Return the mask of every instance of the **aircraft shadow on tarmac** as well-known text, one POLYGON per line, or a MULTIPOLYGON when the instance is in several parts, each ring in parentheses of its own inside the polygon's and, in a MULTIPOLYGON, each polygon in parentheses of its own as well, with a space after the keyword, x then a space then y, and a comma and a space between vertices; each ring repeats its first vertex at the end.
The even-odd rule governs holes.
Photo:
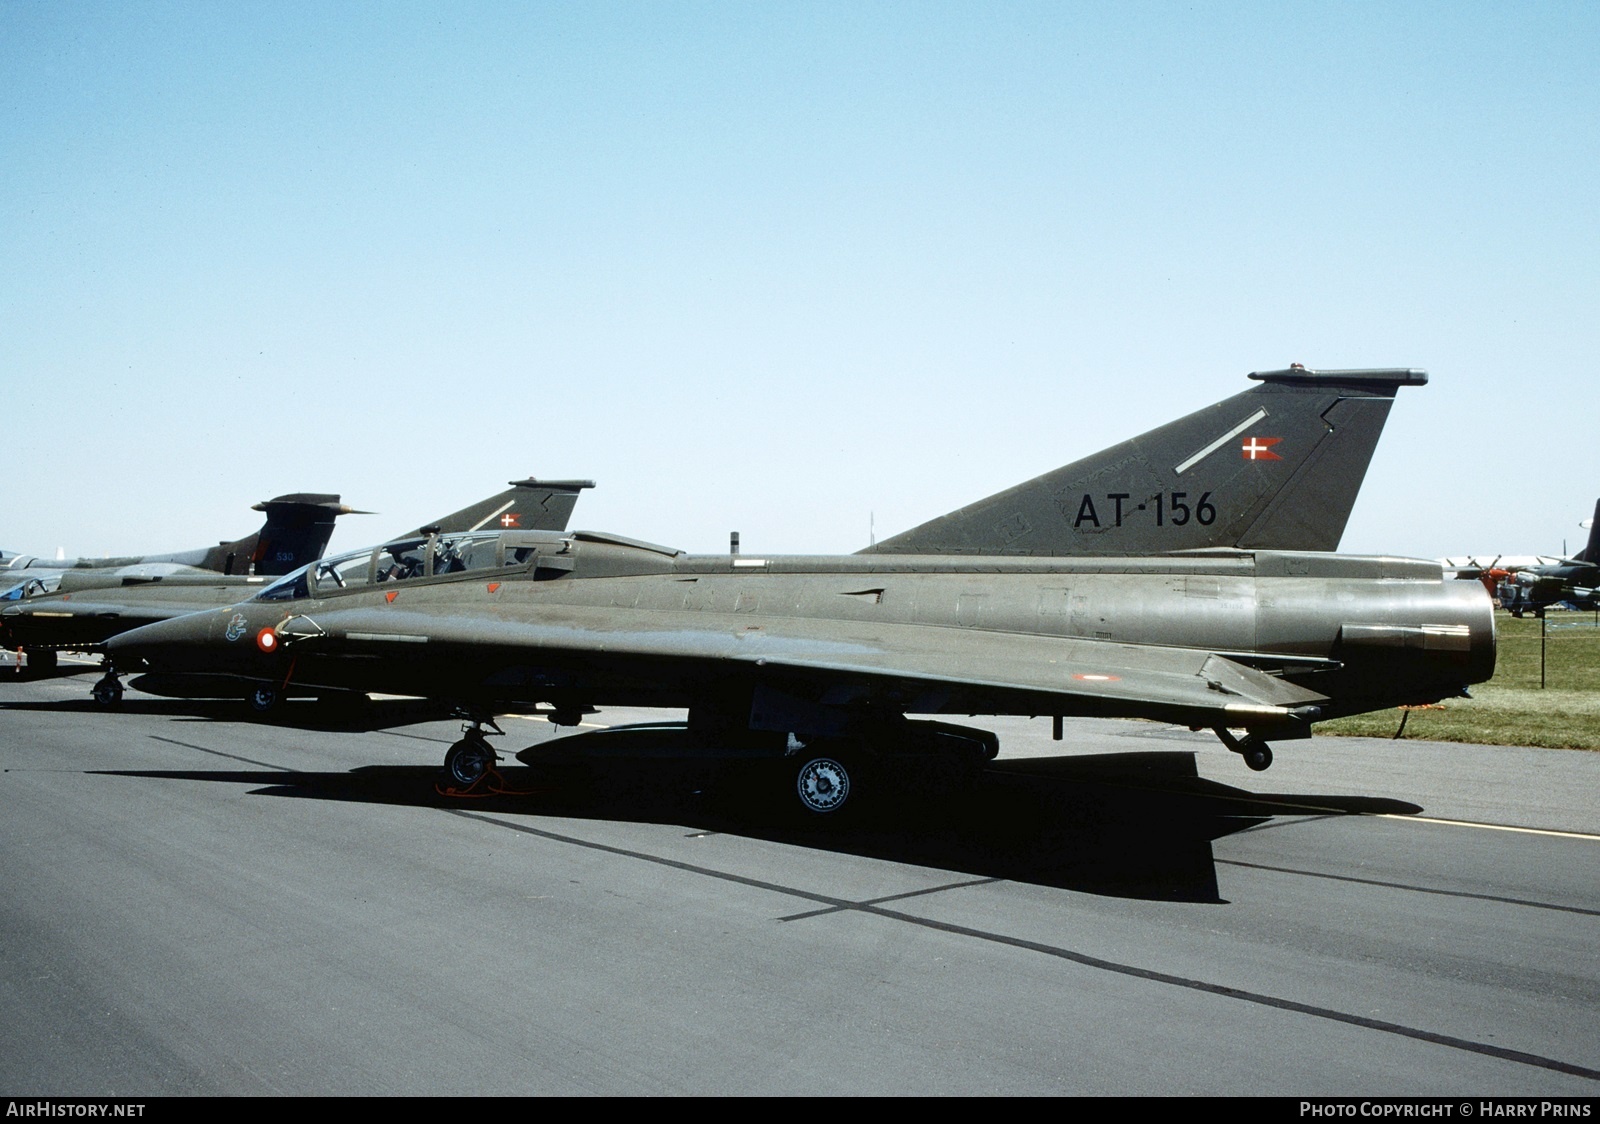
POLYGON ((502 793, 464 798, 439 793, 440 770, 430 766, 362 766, 343 773, 272 770, 99 771, 99 775, 257 785, 251 794, 451 809, 508 817, 553 835, 563 834, 549 817, 663 823, 993 878, 1129 898, 1221 903, 1210 841, 1281 819, 1423 811, 1415 804, 1375 797, 1253 793, 1198 777, 1191 752, 1163 751, 997 761, 954 788, 882 790, 833 821, 800 812, 774 762, 730 764, 726 761, 642 759, 575 760, 501 769, 502 793))
POLYGON ((246 703, 238 699, 126 698, 112 711, 86 697, 61 700, 0 702, 0 710, 88 714, 120 714, 165 717, 178 721, 241 722, 295 729, 352 732, 369 732, 449 719, 454 711, 449 705, 421 698, 388 699, 372 702, 295 700, 281 703, 267 715, 254 713, 246 703))

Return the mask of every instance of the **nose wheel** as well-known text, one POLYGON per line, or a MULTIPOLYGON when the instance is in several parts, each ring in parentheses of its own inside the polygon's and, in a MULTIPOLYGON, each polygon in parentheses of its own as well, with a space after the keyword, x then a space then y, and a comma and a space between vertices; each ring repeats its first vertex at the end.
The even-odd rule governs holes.
POLYGON ((504 733, 490 717, 462 715, 468 719, 461 738, 447 752, 444 762, 444 779, 440 791, 448 795, 464 795, 481 785, 486 779, 494 775, 499 756, 487 740, 488 735, 482 727, 486 725, 496 734, 504 733))
POLYGON ((97 681, 91 691, 92 697, 96 704, 103 707, 113 707, 121 703, 123 696, 123 687, 115 671, 108 670, 101 679, 97 681))
POLYGON ((275 709, 280 702, 281 694, 277 687, 270 684, 262 684, 253 689, 247 697, 248 706, 258 715, 264 715, 275 709))
POLYGON ((445 757, 444 768, 450 781, 464 789, 473 787, 485 777, 499 760, 498 755, 489 744, 481 731, 473 730, 450 748, 445 757))

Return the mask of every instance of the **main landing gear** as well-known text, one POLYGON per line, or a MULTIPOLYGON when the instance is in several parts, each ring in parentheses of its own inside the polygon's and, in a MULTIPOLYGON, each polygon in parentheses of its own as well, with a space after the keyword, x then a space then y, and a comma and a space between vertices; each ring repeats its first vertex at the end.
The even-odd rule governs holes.
POLYGON ((462 790, 470 790, 492 773, 500 757, 487 741, 488 735, 482 727, 486 724, 495 734, 504 734, 493 719, 467 715, 462 737, 450 747, 443 762, 447 783, 462 790))
POLYGON ((818 739, 801 745, 798 754, 792 750, 787 760, 799 762, 793 788, 805 813, 835 819, 848 806, 854 808, 860 803, 861 793, 894 788, 960 798, 972 790, 984 765, 999 754, 999 739, 991 732, 938 722, 902 720, 848 737, 818 739))
POLYGON ((796 778, 796 790, 801 804, 806 811, 822 815, 838 811, 848 800, 852 785, 849 762, 833 756, 813 756, 807 753, 798 771, 796 778))
POLYGON ((1264 771, 1270 767, 1273 761, 1272 750, 1266 742, 1254 734, 1247 734, 1243 739, 1235 738, 1227 728, 1218 727, 1213 731, 1230 751, 1240 754, 1249 768, 1254 771, 1264 771))

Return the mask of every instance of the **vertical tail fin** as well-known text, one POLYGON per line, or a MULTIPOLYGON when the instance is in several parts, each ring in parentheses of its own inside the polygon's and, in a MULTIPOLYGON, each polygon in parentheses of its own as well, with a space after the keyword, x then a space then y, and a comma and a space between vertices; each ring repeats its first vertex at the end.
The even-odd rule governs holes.
POLYGON ((1284 370, 1251 373, 1262 385, 881 542, 862 553, 920 554, 1125 555, 1218 547, 1323 551, 1336 549, 1399 386, 1426 384, 1425 371, 1407 369, 1309 370, 1296 365, 1284 370))
POLYGON ((593 480, 557 480, 545 481, 530 478, 513 482, 507 490, 427 524, 410 533, 416 536, 431 530, 449 533, 483 529, 564 531, 580 492, 596 485, 593 480))
POLYGON ((1584 550, 1577 556, 1578 560, 1594 564, 1600 564, 1600 500, 1597 500, 1595 511, 1589 526, 1589 537, 1584 550))
POLYGON ((280 496, 253 506, 253 510, 265 512, 266 518, 260 532, 235 542, 218 544, 207 552, 203 567, 227 574, 253 573, 268 576, 282 576, 321 556, 333 532, 336 517, 346 514, 365 514, 340 503, 340 495, 297 493, 280 496))

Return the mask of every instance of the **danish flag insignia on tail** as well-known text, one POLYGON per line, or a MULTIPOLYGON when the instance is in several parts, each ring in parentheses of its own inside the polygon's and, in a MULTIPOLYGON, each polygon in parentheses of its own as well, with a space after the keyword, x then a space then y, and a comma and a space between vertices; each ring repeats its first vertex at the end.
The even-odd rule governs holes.
POLYGON ((1276 437, 1250 437, 1245 439, 1242 444, 1242 458, 1249 460, 1282 460, 1281 456, 1270 449, 1283 439, 1276 437))

